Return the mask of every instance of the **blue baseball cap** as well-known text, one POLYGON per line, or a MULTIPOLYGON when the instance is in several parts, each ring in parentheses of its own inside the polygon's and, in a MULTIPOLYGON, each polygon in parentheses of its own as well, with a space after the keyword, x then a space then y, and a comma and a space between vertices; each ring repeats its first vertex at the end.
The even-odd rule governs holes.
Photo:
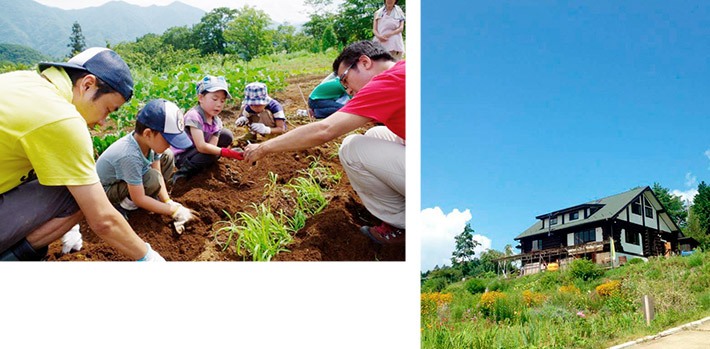
POLYGON ((72 58, 67 62, 62 63, 50 62, 43 62, 39 63, 39 70, 42 71, 52 66, 58 67, 69 68, 87 71, 106 83, 123 96, 126 101, 131 99, 133 92, 133 79, 129 68, 123 59, 117 53, 110 49, 99 47, 93 47, 83 51, 72 58))
POLYGON ((226 80, 223 76, 212 76, 208 75, 203 78, 197 82, 196 89, 198 94, 202 94, 204 92, 215 92, 220 90, 225 91, 227 98, 233 98, 229 92, 228 87, 226 80))
POLYGON ((184 131, 184 119, 182 111, 172 102, 162 99, 155 99, 148 102, 139 112, 137 116, 137 120, 149 128, 155 131, 159 131, 170 145, 179 149, 186 149, 193 145, 192 142, 184 131))

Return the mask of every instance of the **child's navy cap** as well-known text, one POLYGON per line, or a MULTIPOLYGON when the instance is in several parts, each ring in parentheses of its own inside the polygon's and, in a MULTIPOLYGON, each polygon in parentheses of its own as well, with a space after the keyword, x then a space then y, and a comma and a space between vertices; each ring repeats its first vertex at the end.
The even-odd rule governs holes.
POLYGON ((133 79, 129 68, 123 59, 115 52, 107 48, 93 47, 83 51, 72 58, 67 62, 63 63, 43 62, 39 63, 39 70, 42 71, 52 66, 76 69, 86 71, 94 75, 106 83, 122 95, 127 102, 133 95, 133 79))
POLYGON ((185 149, 192 146, 192 142, 184 131, 184 121, 183 114, 178 107, 172 102, 162 99, 155 99, 148 102, 143 109, 140 110, 137 116, 137 120, 152 130, 160 132, 169 144, 178 149, 185 149))

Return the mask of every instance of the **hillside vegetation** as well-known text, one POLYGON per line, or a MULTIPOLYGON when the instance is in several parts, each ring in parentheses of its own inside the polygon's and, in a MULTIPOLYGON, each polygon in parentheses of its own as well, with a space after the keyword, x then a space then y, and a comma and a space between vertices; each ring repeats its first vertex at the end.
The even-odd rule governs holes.
POLYGON ((0 66, 8 64, 22 64, 31 65, 43 61, 50 61, 51 58, 33 49, 21 45, 11 44, 0 44, 0 66))
POLYGON ((634 259, 624 266, 605 271, 601 270, 587 260, 576 260, 568 270, 541 273, 510 279, 497 278, 473 279, 451 284, 440 292, 424 292, 421 296, 422 348, 601 348, 658 332, 667 328, 710 315, 710 253, 698 252, 688 257, 655 257, 646 262, 640 259, 634 259), (647 326, 640 308, 643 295, 654 296, 656 317, 651 326, 647 326))

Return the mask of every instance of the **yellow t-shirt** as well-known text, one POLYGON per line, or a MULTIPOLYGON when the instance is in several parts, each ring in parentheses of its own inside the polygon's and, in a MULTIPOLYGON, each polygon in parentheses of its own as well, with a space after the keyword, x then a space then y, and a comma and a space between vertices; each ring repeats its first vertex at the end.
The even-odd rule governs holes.
POLYGON ((33 71, 22 71, 0 74, 0 195, 20 185, 34 169, 41 185, 52 186, 71 186, 92 184, 98 182, 93 155, 93 146, 86 122, 72 103, 72 86, 71 81, 63 69, 52 67, 42 72, 47 79, 33 71))

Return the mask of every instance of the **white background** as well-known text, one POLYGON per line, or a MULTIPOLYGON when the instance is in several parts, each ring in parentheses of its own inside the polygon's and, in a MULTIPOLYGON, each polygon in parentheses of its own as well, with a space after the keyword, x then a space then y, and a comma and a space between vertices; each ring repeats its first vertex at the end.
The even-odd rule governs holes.
POLYGON ((107 262, 79 263, 0 263, 0 348, 250 348, 419 348, 419 282, 420 244, 418 231, 420 204, 420 106, 420 3, 411 0, 407 4, 407 193, 407 232, 406 262, 283 262, 269 263, 177 262, 158 264, 107 262))

